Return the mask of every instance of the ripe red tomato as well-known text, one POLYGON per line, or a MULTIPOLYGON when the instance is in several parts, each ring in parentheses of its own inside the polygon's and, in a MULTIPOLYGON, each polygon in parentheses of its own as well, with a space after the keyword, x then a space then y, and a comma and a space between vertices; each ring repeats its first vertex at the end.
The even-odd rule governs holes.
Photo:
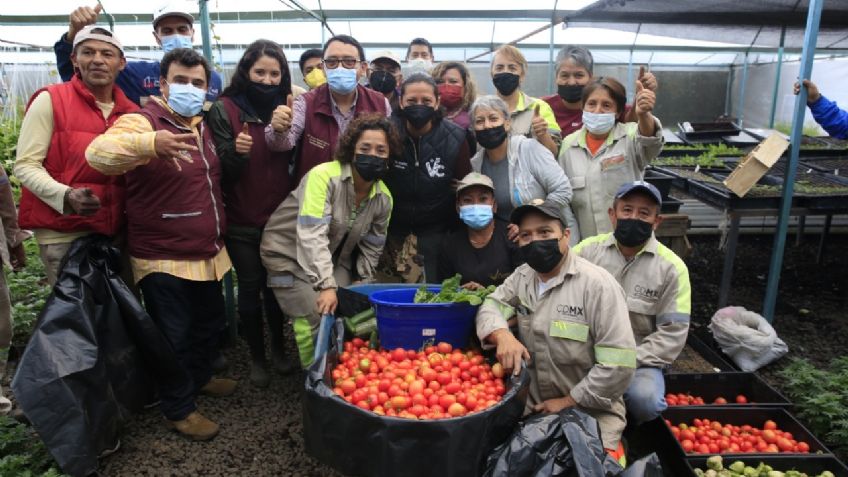
POLYGON ((777 429, 777 424, 772 420, 768 420, 764 423, 763 428, 765 430, 773 430, 777 429))
POLYGON ((457 403, 453 403, 448 407, 447 412, 453 417, 457 417, 465 415, 467 413, 467 409, 461 404, 457 403))
POLYGON ((689 453, 693 452, 695 444, 694 444, 692 440, 686 439, 680 442, 684 450, 684 452, 689 453))
POLYGON ((746 396, 742 395, 738 395, 735 400, 737 404, 747 404, 748 402, 748 400, 746 396))
POLYGON ((436 348, 439 353, 446 354, 450 353, 453 349, 452 345, 446 342, 439 342, 436 346, 436 348))
POLYGON ((456 396, 447 394, 445 395, 440 396, 438 404, 444 409, 448 409, 451 405, 456 403, 456 396))
POLYGON ((797 448, 798 452, 804 453, 808 453, 810 451, 810 447, 809 446, 806 442, 802 441, 797 443, 797 448))
POLYGON ((714 404, 716 404, 720 405, 727 404, 727 400, 723 397, 719 396, 714 400, 714 404))
POLYGON ((391 356, 392 360, 396 362, 400 362, 406 359, 406 351, 401 348, 397 348, 391 351, 391 356))

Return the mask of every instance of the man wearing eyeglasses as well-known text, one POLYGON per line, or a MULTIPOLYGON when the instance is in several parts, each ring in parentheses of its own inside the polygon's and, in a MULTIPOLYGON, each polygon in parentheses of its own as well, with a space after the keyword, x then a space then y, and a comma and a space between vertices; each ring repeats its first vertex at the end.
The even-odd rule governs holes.
POLYGON ((367 73, 368 67, 363 48, 357 40, 347 35, 337 35, 328 40, 324 47, 321 67, 327 76, 327 83, 299 96, 293 101, 289 98, 286 105, 279 106, 273 113, 271 122, 265 129, 267 144, 271 150, 287 151, 297 146, 295 174, 297 182, 314 166, 331 160, 341 136, 355 117, 363 113, 377 113, 389 116, 392 109, 387 99, 380 93, 364 87, 358 83, 367 73))

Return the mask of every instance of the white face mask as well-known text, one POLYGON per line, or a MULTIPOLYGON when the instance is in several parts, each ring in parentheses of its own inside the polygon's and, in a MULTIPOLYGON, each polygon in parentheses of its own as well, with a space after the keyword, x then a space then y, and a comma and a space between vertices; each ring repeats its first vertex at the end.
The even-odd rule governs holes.
POLYGON ((587 111, 583 111, 582 116, 582 121, 587 130, 592 133, 599 135, 608 133, 615 126, 616 116, 614 113, 592 113, 587 111))
POLYGON ((432 61, 430 60, 418 58, 408 60, 408 67, 411 71, 416 72, 429 72, 433 65, 432 61))

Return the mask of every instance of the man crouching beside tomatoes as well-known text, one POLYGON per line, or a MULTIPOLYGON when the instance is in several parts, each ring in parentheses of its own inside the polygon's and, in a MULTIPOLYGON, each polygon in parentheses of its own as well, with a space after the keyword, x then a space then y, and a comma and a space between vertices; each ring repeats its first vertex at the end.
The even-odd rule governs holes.
POLYGON ((537 200, 514 209, 509 220, 519 226, 518 242, 525 264, 517 268, 485 301, 478 312, 476 320, 477 333, 484 347, 496 346, 498 359, 505 369, 518 373, 523 359, 531 378, 527 411, 551 413, 573 406, 595 417, 599 424, 604 447, 620 463, 624 464, 624 449, 619 440, 626 425, 623 395, 634 375, 636 364, 636 348, 623 290, 608 272, 569 252, 569 233, 560 207, 552 203, 537 200), (517 317, 519 336, 517 340, 509 330, 507 320, 517 317))

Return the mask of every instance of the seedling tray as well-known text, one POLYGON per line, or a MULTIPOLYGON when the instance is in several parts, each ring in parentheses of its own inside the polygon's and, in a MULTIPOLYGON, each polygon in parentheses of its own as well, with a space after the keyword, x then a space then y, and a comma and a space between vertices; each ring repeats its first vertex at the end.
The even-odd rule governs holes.
MULTIPOLYGON (((825 471, 830 471, 837 477, 848 477, 848 467, 833 456, 813 455, 796 456, 792 455, 771 455, 763 457, 739 456, 722 456, 725 469, 735 461, 742 461, 747 466, 757 467, 761 462, 771 466, 775 470, 785 472, 791 470, 803 472, 811 476, 815 476, 825 471)), ((686 457, 687 466, 693 472, 689 475, 694 476, 694 469, 699 468, 703 470, 707 468, 706 463, 708 456, 686 457)))
POLYGON ((709 407, 747 408, 752 406, 763 407, 782 407, 791 408, 792 404, 788 399, 767 383, 755 373, 743 372, 723 372, 721 373, 703 373, 669 374, 665 375, 666 393, 675 394, 679 393, 690 394, 702 397, 706 404, 702 406, 677 406, 674 408, 709 407), (748 400, 749 404, 736 404, 735 397, 740 394, 744 395, 748 400), (728 400, 727 404, 718 405, 711 403, 720 396, 728 400))
MULTIPOLYGON (((806 442, 810 448, 810 454, 818 453, 832 455, 830 451, 807 429, 785 409, 776 407, 763 407, 751 406, 743 408, 714 407, 670 407, 662 413, 662 419, 670 421, 673 426, 685 423, 690 426, 695 418, 719 421, 722 425, 729 424, 741 426, 747 424, 760 429, 767 420, 775 421, 779 430, 791 433, 794 439, 806 442)), ((670 428, 666 425, 666 434, 663 438, 667 440, 679 455, 686 457, 694 457, 700 454, 685 454, 682 447, 672 433, 670 428)), ((757 453, 747 453, 733 454, 722 454, 732 460, 736 456, 762 456, 775 454, 757 453)), ((783 453, 782 455, 802 456, 806 454, 783 453)))

